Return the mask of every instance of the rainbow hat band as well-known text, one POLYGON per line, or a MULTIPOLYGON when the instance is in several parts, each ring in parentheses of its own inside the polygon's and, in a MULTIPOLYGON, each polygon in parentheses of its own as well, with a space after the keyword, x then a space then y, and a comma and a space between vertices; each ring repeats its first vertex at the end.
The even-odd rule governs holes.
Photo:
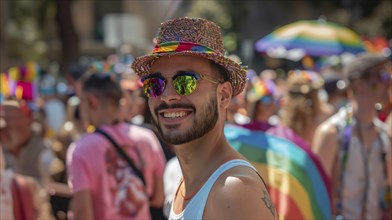
POLYGON ((13 67, 5 71, 0 73, 0 102, 2 102, 6 99, 10 97, 14 97, 20 100, 33 101, 37 95, 37 81, 40 74, 40 68, 38 64, 34 62, 29 62, 25 64, 27 65, 17 67, 13 67))
POLYGON ((138 75, 142 77, 150 74, 151 64, 160 57, 172 55, 190 55, 202 57, 210 60, 223 67, 227 72, 233 88, 233 96, 237 95, 244 89, 246 81, 246 69, 238 63, 225 56, 225 52, 220 28, 214 23, 205 19, 199 18, 177 18, 179 19, 170 20, 162 23, 156 40, 156 44, 151 54, 139 57, 132 63, 132 67, 138 75))

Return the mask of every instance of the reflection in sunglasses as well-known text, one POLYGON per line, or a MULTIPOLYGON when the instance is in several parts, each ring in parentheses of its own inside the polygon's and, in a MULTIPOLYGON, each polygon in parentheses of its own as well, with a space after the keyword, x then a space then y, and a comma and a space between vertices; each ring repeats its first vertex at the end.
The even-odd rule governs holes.
MULTIPOLYGON (((193 72, 188 72, 182 71, 179 73, 172 77, 172 83, 175 90, 179 95, 189 95, 196 90, 197 84, 200 79, 204 79, 211 82, 217 84, 221 82, 217 81, 202 74, 197 73, 193 72)), ((149 97, 156 97, 161 96, 166 86, 167 80, 159 73, 154 73, 142 78, 143 86, 144 93, 149 97)))

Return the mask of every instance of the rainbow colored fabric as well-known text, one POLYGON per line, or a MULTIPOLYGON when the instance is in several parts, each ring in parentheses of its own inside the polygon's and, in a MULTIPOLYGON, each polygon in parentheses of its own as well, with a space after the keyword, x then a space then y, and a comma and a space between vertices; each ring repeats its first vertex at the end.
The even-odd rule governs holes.
POLYGON ((248 101, 254 102, 261 99, 262 97, 267 96, 275 96, 276 88, 276 87, 275 83, 271 80, 265 80, 257 79, 253 84, 252 82, 252 86, 247 93, 247 97, 248 101))
POLYGON ((2 102, 5 98, 13 96, 18 99, 22 99, 28 101, 33 101, 37 94, 37 82, 40 72, 40 68, 38 64, 34 62, 28 62, 25 66, 13 67, 5 71, 0 73, 0 102, 2 102))
POLYGON ((270 196, 276 207, 280 219, 331 219, 331 209, 330 188, 329 181, 320 172, 321 167, 315 163, 314 157, 310 156, 309 152, 289 141, 275 136, 256 131, 252 131, 233 125, 226 125, 225 130, 225 135, 229 142, 234 148, 243 155, 258 169, 268 185, 270 196))
POLYGON ((153 50, 152 54, 166 53, 175 52, 179 52, 190 51, 194 52, 211 53, 216 53, 214 50, 205 46, 193 43, 187 42, 181 42, 176 41, 172 42, 166 42, 161 44, 157 44, 153 50))
POLYGON ((296 49, 303 49, 307 55, 314 56, 318 56, 339 55, 346 52, 348 53, 357 54, 365 51, 361 38, 354 32, 350 29, 332 22, 307 20, 303 20, 288 24, 279 28, 268 35, 260 39, 256 43, 256 50, 259 52, 264 52, 279 47, 283 47, 287 50, 296 49))

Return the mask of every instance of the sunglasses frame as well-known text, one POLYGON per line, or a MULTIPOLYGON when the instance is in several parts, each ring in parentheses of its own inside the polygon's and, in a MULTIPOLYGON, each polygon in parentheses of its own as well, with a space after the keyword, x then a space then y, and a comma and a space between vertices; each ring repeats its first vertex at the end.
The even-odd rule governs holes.
MULTIPOLYGON (((146 96, 150 98, 155 98, 161 96, 166 88, 167 83, 167 79, 163 77, 160 73, 153 73, 141 78, 141 82, 143 83, 143 91, 146 96), (154 96, 147 92, 146 93, 147 89, 145 87, 145 81, 153 78, 157 78, 163 81, 163 84, 162 93, 158 94, 159 95, 154 96)), ((176 86, 172 83, 172 85, 177 94, 181 95, 186 96, 191 94, 196 90, 198 81, 201 79, 203 79, 215 84, 218 84, 223 82, 217 81, 205 75, 191 71, 180 71, 180 72, 173 76, 171 81, 174 82, 178 77, 183 76, 189 76, 193 77, 196 81, 196 84, 195 89, 188 94, 182 94, 177 91, 176 86)))

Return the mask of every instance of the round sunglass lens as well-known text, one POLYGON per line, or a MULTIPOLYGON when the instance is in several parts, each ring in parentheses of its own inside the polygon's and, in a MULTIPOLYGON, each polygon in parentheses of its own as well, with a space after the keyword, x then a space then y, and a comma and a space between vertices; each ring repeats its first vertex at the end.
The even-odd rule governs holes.
POLYGON ((144 93, 149 97, 157 97, 161 95, 162 94, 164 90, 165 84, 164 80, 160 79, 161 78, 153 77, 155 78, 150 78, 145 80, 143 84, 144 93))
POLYGON ((197 80, 195 77, 187 75, 183 75, 176 77, 173 81, 173 85, 177 93, 181 95, 188 95, 195 91, 197 84, 197 80))

